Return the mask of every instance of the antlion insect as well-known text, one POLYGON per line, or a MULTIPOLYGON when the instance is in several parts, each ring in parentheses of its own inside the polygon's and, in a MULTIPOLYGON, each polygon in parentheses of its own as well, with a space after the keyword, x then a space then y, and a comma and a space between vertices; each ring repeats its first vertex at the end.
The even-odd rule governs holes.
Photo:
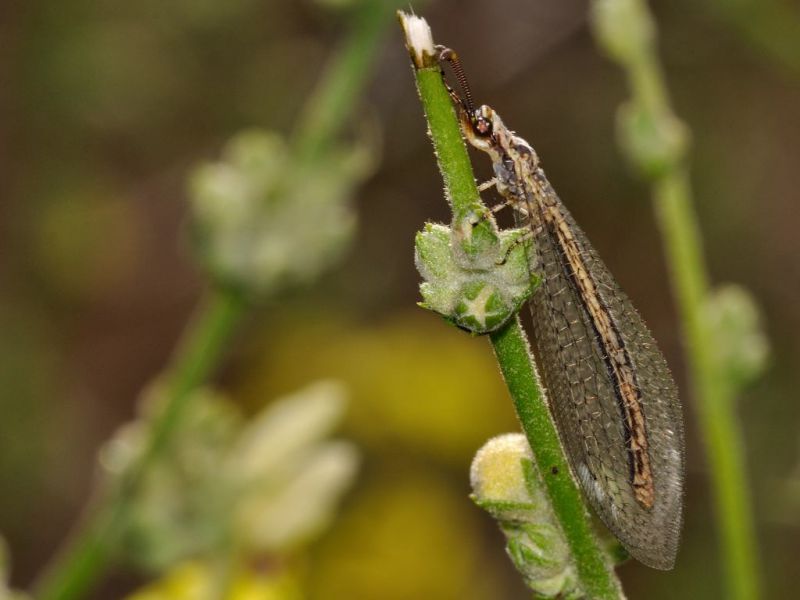
POLYGON ((476 107, 456 52, 437 46, 438 60, 450 63, 462 89, 463 98, 448 86, 459 115, 463 134, 472 146, 490 155, 495 175, 494 184, 507 205, 512 207, 518 226, 530 227, 533 243, 531 269, 543 279, 530 301, 533 320, 535 357, 541 368, 550 408, 573 470, 592 507, 635 559, 653 568, 671 569, 675 562, 681 526, 684 450, 682 415, 674 381, 652 335, 547 180, 534 149, 505 126, 497 113, 487 105, 476 107))

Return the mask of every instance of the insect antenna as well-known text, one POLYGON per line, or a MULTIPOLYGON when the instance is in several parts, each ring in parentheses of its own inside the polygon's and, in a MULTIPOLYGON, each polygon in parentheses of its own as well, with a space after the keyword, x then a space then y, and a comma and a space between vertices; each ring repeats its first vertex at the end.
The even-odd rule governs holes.
POLYGON ((450 65, 458 81, 460 87, 463 94, 463 98, 456 93, 449 85, 447 87, 450 94, 464 109, 468 114, 472 114, 475 107, 470 87, 467 80, 462 64, 456 52, 449 48, 442 46, 437 46, 439 61, 447 61, 450 65))

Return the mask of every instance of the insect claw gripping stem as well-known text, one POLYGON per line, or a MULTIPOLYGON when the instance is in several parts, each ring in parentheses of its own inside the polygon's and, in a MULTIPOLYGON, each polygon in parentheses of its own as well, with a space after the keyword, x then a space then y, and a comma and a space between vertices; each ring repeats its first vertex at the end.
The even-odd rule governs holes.
MULTIPOLYGON (((503 257, 498 261, 495 264, 499 266, 505 264, 512 252, 518 245, 528 243, 534 239, 534 232, 531 230, 527 230, 520 236, 513 240, 507 249, 503 257)), ((499 205, 501 208, 509 205, 504 203, 503 205, 499 205)))

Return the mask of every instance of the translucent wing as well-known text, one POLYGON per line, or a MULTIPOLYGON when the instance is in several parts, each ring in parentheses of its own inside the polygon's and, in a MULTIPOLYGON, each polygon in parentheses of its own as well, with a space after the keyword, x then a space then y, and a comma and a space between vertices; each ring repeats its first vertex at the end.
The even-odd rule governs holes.
POLYGON ((668 569, 673 566, 677 550, 682 515, 683 433, 682 416, 675 385, 664 359, 648 329, 570 214, 547 184, 546 201, 557 205, 576 242, 584 263, 633 363, 645 424, 654 488, 654 503, 649 509, 637 502, 632 485, 630 454, 618 391, 605 360, 602 342, 594 327, 555 231, 543 218, 540 205, 534 203, 527 208, 531 217, 517 216, 533 226, 536 259, 533 268, 544 277, 542 284, 530 301, 533 319, 535 355, 542 374, 552 412, 572 467, 592 507, 635 559, 653 568, 668 569))

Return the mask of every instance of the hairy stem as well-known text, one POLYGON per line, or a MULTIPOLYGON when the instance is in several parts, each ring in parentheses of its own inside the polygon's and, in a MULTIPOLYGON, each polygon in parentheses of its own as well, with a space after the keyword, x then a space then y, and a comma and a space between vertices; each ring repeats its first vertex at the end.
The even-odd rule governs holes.
MULTIPOLYGON (((547 494, 570 547, 581 589, 589 597, 599 599, 620 598, 621 586, 592 529, 591 522, 580 491, 572 477, 544 397, 524 331, 518 318, 514 318, 500 330, 489 336, 536 462, 545 481, 547 494)), ((416 81, 440 168, 455 218, 473 211, 480 201, 467 151, 462 140, 458 122, 438 67, 419 65, 414 60, 416 81)))
POLYGON ((490 334, 490 340, 513 401, 524 432, 531 447, 553 509, 567 540, 580 581, 580 588, 591 598, 620 598, 621 586, 607 558, 598 544, 582 495, 572 476, 551 417, 531 355, 527 339, 518 317, 501 329, 490 334))

